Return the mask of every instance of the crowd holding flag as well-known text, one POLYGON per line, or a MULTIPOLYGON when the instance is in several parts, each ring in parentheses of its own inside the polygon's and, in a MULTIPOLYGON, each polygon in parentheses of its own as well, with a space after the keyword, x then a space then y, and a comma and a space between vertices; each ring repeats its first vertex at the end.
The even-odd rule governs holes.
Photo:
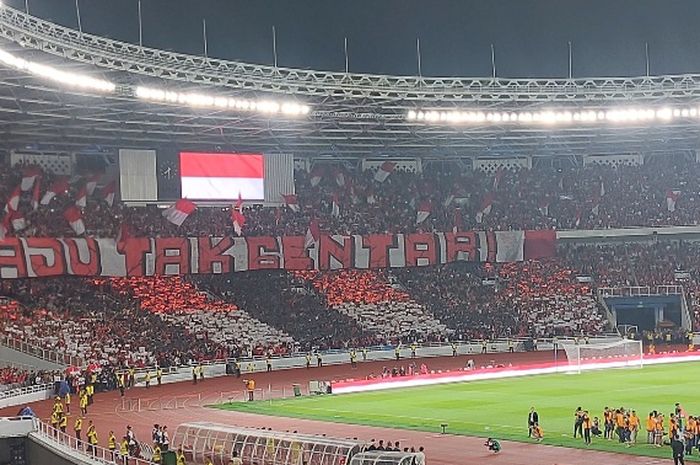
POLYGON ((426 200, 427 201, 421 201, 417 209, 416 223, 418 224, 422 223, 430 216, 432 209, 432 205, 430 201, 426 200))
POLYGON ((382 183, 389 177, 396 167, 396 163, 394 162, 385 161, 381 164, 379 168, 375 173, 374 177, 375 181, 382 183))
POLYGON ((238 236, 241 236, 243 227, 245 224, 245 217, 242 211, 243 200, 239 191, 239 197, 236 203, 233 207, 231 211, 231 215, 233 227, 235 232, 238 236))
POLYGON ((294 194, 282 194, 283 199, 286 206, 291 210, 295 212, 299 212, 300 209, 297 196, 294 194))
POLYGON ((36 181, 42 174, 41 168, 35 166, 31 166, 24 169, 22 174, 22 178, 20 186, 22 192, 26 192, 30 190, 34 185, 36 181))
POLYGON ((475 218, 477 223, 482 223, 484 217, 490 214, 494 202, 495 196, 492 192, 487 192, 482 200, 480 208, 477 212, 475 218))
POLYGON ((666 203, 668 212, 675 212, 677 202, 681 194, 681 190, 668 190, 666 194, 666 203))
POLYGON ((85 234, 86 230, 81 211, 79 209, 77 206, 70 206, 64 212, 64 217, 71 227, 75 233, 75 234, 79 236, 85 234))
POLYGON ((318 220, 316 218, 312 218, 309 224, 307 231, 305 235, 305 249, 311 248, 318 244, 320 237, 320 228, 318 220))
POLYGON ((54 197, 58 195, 62 195, 68 192, 70 187, 68 178, 64 176, 60 176, 53 181, 44 195, 41 200, 41 205, 48 205, 54 197))
POLYGON ((311 170, 310 177, 310 183, 312 187, 316 187, 321 182, 323 175, 323 169, 317 166, 311 170))
POLYGON ((179 199, 175 204, 163 211, 162 215, 169 221, 177 226, 181 226, 184 222, 197 208, 193 202, 187 199, 179 199))
POLYGON ((101 191, 103 200, 111 207, 113 206, 115 198, 116 190, 116 181, 113 180, 107 184, 103 187, 101 191))

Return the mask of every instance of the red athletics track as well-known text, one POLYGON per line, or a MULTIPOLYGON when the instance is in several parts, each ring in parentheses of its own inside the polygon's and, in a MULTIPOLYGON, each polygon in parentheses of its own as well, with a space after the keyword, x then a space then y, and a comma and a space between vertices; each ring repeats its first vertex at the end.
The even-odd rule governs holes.
MULTIPOLYGON (((486 452, 481 438, 394 429, 342 424, 239 413, 201 407, 196 398, 201 394, 204 400, 213 402, 224 392, 241 397, 243 389, 242 380, 232 377, 206 379, 195 386, 189 381, 148 388, 135 388, 127 391, 126 399, 142 399, 142 412, 119 412, 122 402, 118 392, 99 393, 95 397, 95 402, 89 409, 87 418, 93 420, 97 428, 100 444, 106 446, 108 432, 112 429, 119 438, 124 434, 127 423, 133 427, 139 440, 149 443, 152 424, 167 425, 172 439, 177 425, 190 421, 210 421, 225 424, 250 427, 266 427, 282 431, 286 430, 340 437, 357 437, 363 440, 380 439, 387 441, 400 441, 403 446, 425 446, 428 465, 459 465, 482 464, 507 465, 587 465, 595 464, 616 465, 634 465, 671 464, 670 460, 595 451, 587 451, 542 445, 503 441, 503 452, 497 455, 486 452), (158 403, 146 399, 155 400, 161 398, 165 404, 174 397, 189 398, 184 408, 160 410, 148 410, 146 405, 158 403)), ((399 362, 389 361, 358 363, 358 368, 354 370, 348 365, 280 371, 253 375, 258 387, 267 389, 268 385, 280 394, 284 387, 289 393, 292 382, 304 386, 312 379, 328 380, 332 379, 361 378, 372 372, 379 373, 383 366, 391 367, 409 363, 407 358, 399 362)), ((431 370, 445 370, 462 368, 470 357, 480 366, 490 362, 519 364, 552 361, 552 352, 529 353, 473 355, 415 360, 419 364, 424 361, 431 370)), ((39 416, 46 421, 50 415, 52 400, 31 404, 39 416)), ((12 416, 19 412, 20 406, 0 410, 0 416, 12 416)), ((72 432, 73 419, 70 418, 68 431, 72 432)), ((73 413, 78 410, 74 396, 73 413)))

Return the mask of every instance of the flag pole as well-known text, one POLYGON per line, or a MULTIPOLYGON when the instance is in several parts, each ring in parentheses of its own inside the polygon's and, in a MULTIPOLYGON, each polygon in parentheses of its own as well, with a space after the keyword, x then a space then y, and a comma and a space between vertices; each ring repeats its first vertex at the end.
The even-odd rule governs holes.
POLYGON ((204 56, 206 58, 208 58, 208 46, 207 33, 206 20, 204 17, 202 21, 203 29, 203 36, 204 56))
POLYGON ((273 24, 272 29, 272 39, 273 57, 274 67, 277 68, 278 66, 277 43, 276 34, 276 28, 273 24))
POLYGON ((79 0, 75 0, 75 2, 77 21, 78 29, 81 35, 82 35, 83 32, 82 27, 81 17, 80 13, 79 0))
POLYGON ((492 77, 494 79, 496 79, 497 73, 496 63, 495 52, 495 48, 494 44, 490 44, 491 52, 491 57, 492 77))
POLYGON ((138 0, 138 15, 139 37, 139 46, 143 48, 143 32, 142 13, 142 9, 141 0, 138 0))

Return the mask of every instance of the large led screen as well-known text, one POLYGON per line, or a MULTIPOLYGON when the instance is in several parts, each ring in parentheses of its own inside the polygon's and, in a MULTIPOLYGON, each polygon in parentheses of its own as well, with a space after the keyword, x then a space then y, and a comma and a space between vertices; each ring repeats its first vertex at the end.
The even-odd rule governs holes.
POLYGON ((240 197, 244 200, 261 200, 265 199, 264 179, 265 175, 264 158, 263 154, 241 154, 181 152, 180 157, 181 194, 183 198, 198 200, 234 200, 240 197))

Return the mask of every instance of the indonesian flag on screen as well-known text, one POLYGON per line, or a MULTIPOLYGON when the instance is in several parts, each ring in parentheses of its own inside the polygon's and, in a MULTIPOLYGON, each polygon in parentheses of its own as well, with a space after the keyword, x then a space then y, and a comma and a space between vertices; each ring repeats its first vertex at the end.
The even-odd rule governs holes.
POLYGON ((496 262, 504 263, 535 259, 554 255, 556 246, 556 233, 552 230, 539 230, 535 231, 499 231, 495 232, 496 262))
POLYGON ((282 194, 282 196, 284 200, 285 205, 293 211, 297 213, 300 209, 297 196, 294 194, 282 194))
POLYGON ((320 227, 317 219, 313 218, 310 222, 305 236, 305 248, 307 249, 312 247, 316 245, 320 238, 320 227))
POLYGON ((82 208, 85 208, 87 204, 87 200, 88 192, 87 185, 82 186, 76 195, 76 198, 75 205, 82 208))
POLYGON ((8 212, 17 211, 19 206, 19 202, 21 194, 21 186, 17 186, 11 194, 7 202, 5 209, 8 212))
POLYGON ((382 164, 376 172, 373 178, 380 183, 385 181, 394 170, 397 163, 386 161, 382 163, 382 164))
POLYGON ((85 186, 86 187, 86 191, 88 195, 92 196, 96 188, 97 184, 101 177, 101 174, 95 174, 88 177, 87 178, 85 186))
POLYGON ((242 229, 245 224, 245 217, 242 212, 242 208, 243 202, 239 194, 239 198, 236 203, 233 207, 231 211, 231 217, 234 230, 238 236, 242 236, 242 229))
POLYGON ((666 194, 666 203, 668 212, 674 212, 676 208, 677 201, 680 196, 681 192, 680 190, 668 190, 666 194))
POLYGON ((82 218, 82 213, 76 206, 72 206, 64 211, 64 217, 71 227, 76 234, 77 235, 83 235, 86 231, 84 222, 82 218))
POLYGON ((103 187, 101 192, 103 200, 111 207, 114 203, 116 188, 116 182, 113 180, 103 187))
POLYGON ((58 195, 65 194, 69 189, 69 181, 67 177, 59 177, 50 185, 47 191, 44 195, 41 200, 41 205, 48 205, 54 197, 58 195))
POLYGON ((245 200, 264 200, 264 156, 260 154, 230 154, 181 152, 180 157, 180 167, 182 194, 183 198, 220 200, 233 199, 239 193, 245 200))
POLYGON ((23 170, 21 183, 20 186, 22 191, 29 191, 33 187, 35 182, 37 178, 41 176, 42 172, 40 168, 35 166, 31 166, 33 167, 28 167, 23 170))
POLYGON ((430 201, 422 201, 419 205, 417 210, 416 223, 419 224, 425 221, 430 215, 432 208, 430 201))
POLYGON ((197 208, 195 204, 189 200, 185 199, 180 199, 172 206, 163 211, 162 215, 169 221, 177 226, 181 226, 184 222, 197 208))

